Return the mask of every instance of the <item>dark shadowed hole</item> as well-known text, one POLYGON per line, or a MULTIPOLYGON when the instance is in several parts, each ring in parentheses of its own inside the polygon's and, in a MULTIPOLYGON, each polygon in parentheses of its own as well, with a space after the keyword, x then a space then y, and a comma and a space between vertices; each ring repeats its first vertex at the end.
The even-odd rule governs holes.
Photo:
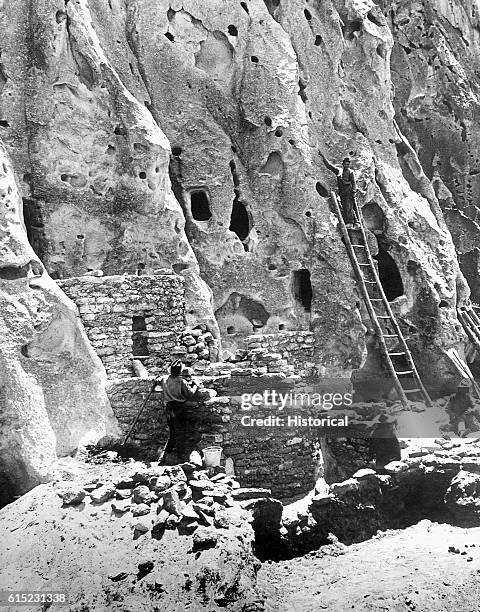
POLYGON ((132 316, 132 337, 133 343, 132 352, 134 356, 146 356, 149 354, 148 349, 148 340, 146 334, 146 322, 144 316, 132 316))
POLYGON ((394 260, 385 247, 379 240, 379 250, 375 258, 378 264, 378 270, 382 286, 388 301, 392 301, 398 297, 404 294, 403 282, 397 266, 394 260))
POLYGON ((165 35, 165 36, 169 41, 174 42, 175 40, 174 36, 170 32, 166 32, 165 35))
POLYGON ((245 205, 241 202, 235 199, 233 203, 229 230, 234 232, 238 236, 241 241, 245 240, 248 236, 251 228, 249 216, 245 205))
POLYGON ((180 156, 182 152, 182 148, 177 146, 173 147, 172 148, 172 154, 175 156, 180 156))
POLYGON ((251 62, 256 63, 260 62, 259 61, 258 57, 253 55, 252 55, 250 59, 251 59, 251 62))
POLYGON ((305 309, 306 313, 311 311, 312 293, 312 288, 310 274, 309 270, 305 269, 301 269, 293 272, 293 293, 295 300, 305 309))
POLYGON ((238 36, 238 32, 237 28, 233 25, 229 25, 228 28, 228 33, 232 36, 238 36))
POLYGON ((320 182, 317 182, 315 187, 317 192, 320 196, 325 198, 329 197, 329 192, 327 188, 320 182))
POLYGON ((209 200, 207 195, 205 191, 201 190, 196 190, 191 192, 190 196, 191 210, 193 218, 197 221, 206 221, 210 219, 212 215, 209 200))
POLYGON ((139 178, 144 179, 148 178, 147 177, 147 176, 146 172, 142 171, 139 174, 139 178))
POLYGON ((247 14, 249 14, 249 10, 247 5, 246 2, 240 2, 241 7, 244 9, 247 14))
POLYGON ((1 268, 0 269, 0 279, 5 280, 16 280, 22 278, 27 278, 27 267, 25 266, 20 267, 12 266, 6 266, 1 268))

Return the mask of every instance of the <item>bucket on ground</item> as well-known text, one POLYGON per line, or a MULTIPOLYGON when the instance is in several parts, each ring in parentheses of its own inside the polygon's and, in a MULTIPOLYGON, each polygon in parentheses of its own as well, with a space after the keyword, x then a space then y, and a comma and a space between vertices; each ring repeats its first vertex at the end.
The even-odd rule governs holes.
POLYGON ((208 468, 212 467, 219 466, 223 449, 222 447, 216 446, 209 446, 204 448, 202 452, 204 457, 205 465, 208 468))

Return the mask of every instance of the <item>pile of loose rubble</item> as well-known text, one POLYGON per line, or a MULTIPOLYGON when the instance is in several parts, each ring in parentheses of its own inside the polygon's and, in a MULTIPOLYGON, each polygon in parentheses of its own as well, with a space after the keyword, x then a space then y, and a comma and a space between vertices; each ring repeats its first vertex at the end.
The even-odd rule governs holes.
MULTIPOLYGON (((56 491, 65 506, 76 506, 87 503, 94 506, 109 505, 114 516, 129 518, 134 539, 150 531, 153 538, 160 539, 166 529, 177 529, 181 535, 194 534, 195 547, 203 548, 215 545, 218 539, 217 529, 228 529, 230 525, 252 520, 259 502, 264 507, 267 499, 275 506, 280 503, 270 499, 271 491, 267 489, 251 488, 242 488, 232 475, 227 475, 224 466, 213 467, 212 474, 202 468, 201 462, 169 466, 160 466, 155 461, 148 465, 132 461, 129 467, 112 482, 97 477, 82 484, 74 485, 64 481, 57 483, 56 491), (253 517, 245 513, 244 509, 251 511, 253 517)), ((281 520, 279 512, 277 530, 281 520)))

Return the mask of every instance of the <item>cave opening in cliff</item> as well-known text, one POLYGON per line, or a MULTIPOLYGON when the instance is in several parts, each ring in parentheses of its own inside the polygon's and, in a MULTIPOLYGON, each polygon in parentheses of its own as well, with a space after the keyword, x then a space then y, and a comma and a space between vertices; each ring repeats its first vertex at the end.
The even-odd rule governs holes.
POLYGON ((23 215, 28 241, 35 253, 42 262, 45 254, 45 231, 41 209, 36 200, 29 198, 23 198, 23 215))
POLYGON ((191 211, 193 219, 197 221, 208 221, 212 216, 209 199, 206 191, 202 189, 193 190, 190 194, 190 199, 191 211))
POLYGON ((141 357, 145 357, 149 355, 148 346, 148 341, 146 333, 147 330, 146 325, 146 320, 144 316, 132 316, 132 337, 133 343, 132 352, 134 356, 141 357))
POLYGON ((378 238, 378 253, 374 257, 378 264, 378 271, 382 287, 389 302, 404 294, 404 288, 402 279, 398 268, 393 258, 388 251, 386 242, 380 235, 378 238))
POLYGON ((362 215, 367 229, 371 231, 376 234, 384 231, 385 216, 381 208, 375 201, 371 201, 366 204, 362 209, 362 215))
POLYGON ((293 295, 298 304, 300 304, 306 312, 311 312, 312 293, 313 294, 309 269, 301 269, 293 272, 293 295))
MULTIPOLYGON (((248 237, 251 227, 251 222, 249 214, 244 204, 236 198, 233 203, 229 230, 235 233, 242 242, 248 237)), ((248 246, 244 244, 245 250, 248 250, 248 246)))

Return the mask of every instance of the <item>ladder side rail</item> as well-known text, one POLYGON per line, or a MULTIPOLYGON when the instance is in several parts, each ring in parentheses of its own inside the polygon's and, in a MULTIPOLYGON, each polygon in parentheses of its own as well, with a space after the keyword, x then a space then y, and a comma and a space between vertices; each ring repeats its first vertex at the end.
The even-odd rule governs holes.
POLYGON ((405 351, 409 365, 418 384, 421 392, 426 402, 427 406, 431 406, 431 399, 423 384, 419 375, 407 344, 394 314, 387 299, 382 286, 376 267, 375 267, 369 246, 363 219, 363 215, 359 206, 357 206, 358 215, 362 236, 365 246, 367 256, 370 262, 377 285, 386 310, 391 319, 396 332, 405 351))
POLYGON ((408 400, 399 380, 392 362, 383 336, 383 332, 377 318, 375 311, 371 302, 365 282, 353 247, 337 200, 336 194, 332 191, 332 198, 340 226, 351 262, 359 283, 362 296, 364 300, 367 310, 376 333, 383 353, 394 382, 395 387, 400 397, 401 401, 404 406, 408 406, 408 400))
POLYGON ((469 308, 464 310, 464 314, 471 324, 472 328, 472 330, 479 339, 480 339, 480 320, 473 309, 469 308))
POLYGON ((474 346, 478 349, 480 349, 480 340, 478 336, 474 332, 471 328, 469 321, 465 316, 463 311, 458 311, 457 313, 458 317, 467 336, 474 346))
POLYGON ((477 340, 478 341, 476 342, 480 344, 480 331, 471 318, 469 312, 465 310, 462 314, 467 325, 470 331, 477 340))
POLYGON ((473 320, 477 327, 480 327, 480 318, 477 313, 477 311, 474 306, 469 307, 471 308, 465 309, 468 313, 472 320, 473 320))

